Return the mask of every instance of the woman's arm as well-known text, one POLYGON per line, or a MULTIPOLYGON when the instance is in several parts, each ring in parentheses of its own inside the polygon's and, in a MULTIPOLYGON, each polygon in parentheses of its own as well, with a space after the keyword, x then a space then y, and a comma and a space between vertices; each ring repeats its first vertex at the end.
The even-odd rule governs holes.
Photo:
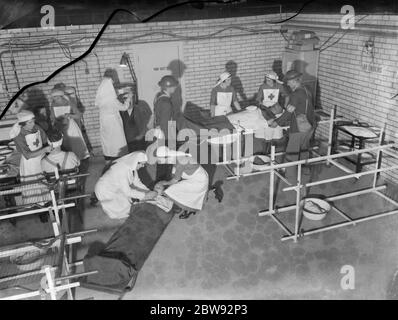
POLYGON ((71 113, 67 115, 68 117, 72 118, 77 121, 81 120, 82 114, 75 103, 71 103, 71 113))
POLYGON ((263 99, 263 93, 262 86, 260 86, 258 91, 257 93, 256 100, 261 106, 263 99))
POLYGON ((15 137, 14 141, 16 145, 18 151, 23 155, 25 159, 30 159, 38 157, 50 152, 52 150, 50 146, 47 146, 38 150, 35 151, 31 151, 28 146, 23 143, 22 143, 16 138, 15 137))
POLYGON ((155 189, 158 189, 160 186, 162 190, 164 187, 164 186, 168 186, 176 183, 180 181, 184 170, 184 166, 179 164, 177 164, 176 167, 176 171, 171 180, 167 181, 161 181, 156 184, 155 189))
POLYGON ((214 117, 215 115, 215 111, 216 105, 210 105, 210 111, 211 117, 214 117))
POLYGON ((242 109, 239 102, 237 98, 237 94, 235 90, 236 89, 233 89, 232 96, 232 100, 235 107, 237 111, 240 111, 242 109))

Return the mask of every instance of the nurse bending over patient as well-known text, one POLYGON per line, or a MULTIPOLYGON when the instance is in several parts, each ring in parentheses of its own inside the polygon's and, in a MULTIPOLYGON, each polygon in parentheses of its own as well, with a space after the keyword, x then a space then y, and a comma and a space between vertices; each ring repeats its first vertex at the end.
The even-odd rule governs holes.
POLYGON ((157 149, 156 157, 171 160, 175 163, 175 172, 173 178, 168 181, 161 181, 156 184, 154 190, 160 194, 162 193, 174 202, 174 213, 178 213, 182 212, 179 217, 181 219, 185 219, 198 211, 202 210, 204 202, 207 196, 209 180, 207 173, 200 164, 193 160, 191 155, 180 151, 171 150, 163 146, 157 149))
POLYGON ((104 212, 112 219, 120 219, 128 217, 133 203, 133 199, 144 200, 153 200, 158 194, 157 192, 149 190, 141 181, 138 175, 138 170, 147 164, 148 158, 144 152, 133 152, 118 159, 113 162, 110 167, 101 177, 98 181, 95 187, 95 194, 99 201, 104 212))

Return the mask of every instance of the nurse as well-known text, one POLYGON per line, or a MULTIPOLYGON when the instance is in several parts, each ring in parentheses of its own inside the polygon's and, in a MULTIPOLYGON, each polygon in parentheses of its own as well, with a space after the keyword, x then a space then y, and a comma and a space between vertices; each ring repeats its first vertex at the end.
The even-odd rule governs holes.
POLYGON ((100 128, 100 136, 101 144, 106 163, 106 167, 112 161, 128 153, 127 143, 123 127, 123 122, 119 111, 125 111, 129 108, 132 98, 130 94, 124 103, 122 103, 117 99, 117 95, 113 85, 114 81, 111 77, 112 77, 111 73, 106 71, 103 79, 96 93, 95 105, 99 108, 100 128))
POLYGON ((67 151, 73 152, 81 160, 89 159, 90 155, 81 130, 80 125, 82 115, 76 104, 71 99, 65 90, 72 90, 61 83, 56 85, 55 85, 51 92, 51 99, 50 103, 51 107, 50 109, 52 121, 56 128, 62 132, 64 137, 63 140, 63 148, 67 151))
MULTIPOLYGON (((47 137, 43 129, 39 126, 35 124, 35 116, 31 111, 25 110, 21 110, 17 115, 18 122, 13 126, 10 132, 10 137, 15 143, 17 150, 21 153, 20 168, 20 176, 21 182, 25 182, 37 180, 43 178, 42 172, 41 161, 44 155, 52 150, 51 146, 45 146, 47 143, 47 137)), ((28 204, 37 203, 42 204, 51 200, 51 199, 48 189, 39 183, 30 185, 22 193, 22 200, 23 204, 28 204)))
POLYGON ((158 194, 157 192, 149 190, 141 181, 138 175, 138 170, 144 166, 147 163, 148 159, 144 152, 133 152, 114 161, 110 167, 101 177, 98 181, 95 187, 95 194, 100 203, 103 210, 111 219, 120 219, 128 217, 134 199, 143 200, 153 200, 158 194))
POLYGON ((285 91, 283 86, 283 82, 279 80, 275 72, 270 72, 265 74, 265 81, 259 88, 256 98, 258 104, 264 108, 261 109, 267 112, 263 113, 264 117, 268 120, 272 118, 272 114, 276 116, 280 115, 284 112, 281 106, 282 100, 285 96, 285 91), (272 112, 271 116, 266 115, 270 111, 272 112))
POLYGON ((154 127, 160 129, 166 140, 166 145, 168 140, 175 140, 176 138, 174 133, 178 114, 176 108, 173 104, 171 97, 176 90, 179 84, 177 80, 171 75, 167 75, 162 77, 158 84, 161 90, 156 96, 154 100, 154 127), (171 130, 169 133, 169 126, 171 130))
POLYGON ((237 95, 235 89, 231 85, 231 73, 225 72, 220 75, 218 80, 215 86, 211 92, 210 106, 211 116, 213 117, 215 116, 226 115, 232 112, 231 104, 233 104, 237 111, 241 110, 241 107, 237 99, 237 95))
POLYGON ((179 209, 173 211, 176 213, 183 211, 178 218, 185 219, 198 211, 202 210, 208 191, 209 179, 208 175, 201 165, 192 160, 192 156, 183 152, 171 150, 166 147, 162 146, 157 149, 156 154, 158 158, 170 160, 175 163, 175 172, 171 180, 167 181, 160 181, 155 185, 155 189, 158 193, 162 193, 174 202, 174 203, 179 209))

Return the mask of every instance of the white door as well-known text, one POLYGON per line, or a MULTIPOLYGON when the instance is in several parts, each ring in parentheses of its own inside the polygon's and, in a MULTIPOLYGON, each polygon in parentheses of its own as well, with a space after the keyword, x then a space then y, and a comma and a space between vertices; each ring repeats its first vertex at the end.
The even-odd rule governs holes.
MULTIPOLYGON (((174 75, 180 83, 180 88, 178 88, 172 98, 173 102, 182 109, 185 104, 184 93, 184 80, 183 75, 186 67, 182 60, 182 47, 181 43, 175 42, 163 42, 165 43, 145 44, 137 44, 133 46, 131 54, 132 54, 134 61, 136 74, 138 82, 138 89, 139 99, 147 102, 153 111, 153 103, 155 95, 159 92, 160 88, 157 84, 164 75, 174 75)), ((152 126, 153 118, 149 126, 152 126)))

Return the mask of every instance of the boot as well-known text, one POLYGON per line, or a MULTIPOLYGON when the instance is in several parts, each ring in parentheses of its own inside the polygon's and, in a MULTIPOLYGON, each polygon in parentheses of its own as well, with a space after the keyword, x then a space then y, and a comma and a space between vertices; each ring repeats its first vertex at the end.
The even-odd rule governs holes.
POLYGON ((223 199, 224 193, 221 187, 223 183, 223 181, 218 181, 212 186, 211 190, 213 190, 215 195, 215 198, 219 201, 217 202, 221 203, 223 199))

